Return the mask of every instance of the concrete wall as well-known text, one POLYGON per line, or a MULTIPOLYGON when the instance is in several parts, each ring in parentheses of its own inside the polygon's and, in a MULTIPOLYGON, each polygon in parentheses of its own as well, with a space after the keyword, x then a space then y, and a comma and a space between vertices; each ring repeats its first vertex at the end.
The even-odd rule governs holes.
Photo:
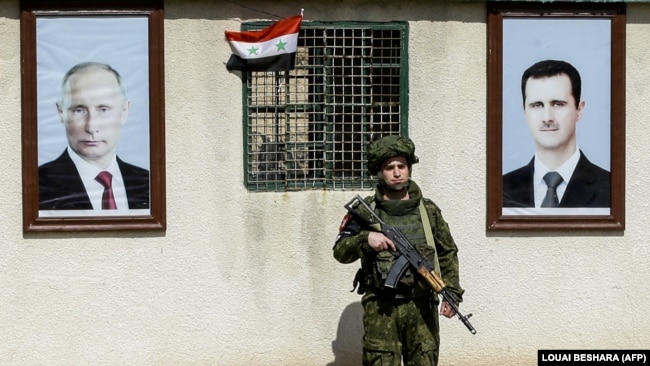
POLYGON ((483 2, 382 1, 263 2, 201 1, 165 1, 165 80, 167 204, 168 229, 164 232, 126 232, 24 235, 22 231, 20 34, 18 0, 0 0, 0 172, 0 223, 0 365, 360 365, 361 310, 358 295, 349 292, 356 265, 341 265, 332 258, 331 249, 347 200, 356 192, 316 191, 281 193, 248 193, 243 185, 240 80, 223 67, 231 52, 223 38, 224 29, 237 30, 242 20, 274 18, 257 10, 289 17, 305 6, 305 20, 408 20, 410 24, 410 136, 416 141, 420 161, 413 174, 428 196, 440 205, 460 248, 461 279, 467 295, 461 309, 474 313, 472 321, 479 333, 473 337, 458 320, 441 320, 441 365, 534 365, 538 349, 574 348, 641 349, 650 345, 648 266, 650 251, 646 232, 650 228, 649 185, 650 131, 647 127, 650 95, 650 41, 650 4, 628 5, 627 43, 626 230, 622 233, 598 232, 486 233, 486 8, 483 2))

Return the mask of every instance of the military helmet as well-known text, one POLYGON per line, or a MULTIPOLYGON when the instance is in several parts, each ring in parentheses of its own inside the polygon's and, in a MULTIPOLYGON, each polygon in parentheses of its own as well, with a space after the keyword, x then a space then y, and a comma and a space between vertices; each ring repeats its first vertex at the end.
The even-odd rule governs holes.
POLYGON ((380 171, 381 165, 386 159, 398 156, 402 156, 406 158, 410 168, 412 164, 418 163, 419 159, 414 153, 415 149, 415 145, 409 138, 396 135, 388 135, 370 144, 367 154, 368 158, 368 170, 370 174, 375 175, 380 171))

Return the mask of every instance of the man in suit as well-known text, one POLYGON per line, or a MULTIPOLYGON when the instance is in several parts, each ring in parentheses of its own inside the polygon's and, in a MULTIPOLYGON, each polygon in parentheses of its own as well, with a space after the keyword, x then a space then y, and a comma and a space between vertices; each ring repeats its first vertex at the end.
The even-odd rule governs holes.
POLYGON ((130 101, 127 96, 118 72, 108 65, 94 62, 85 62, 75 66, 66 73, 61 84, 61 93, 56 105, 60 119, 66 130, 68 146, 57 159, 39 166, 39 210, 118 210, 149 209, 149 171, 122 161, 116 154, 121 128, 126 122, 130 108, 130 101))
POLYGON ((570 64, 564 61, 544 60, 534 64, 523 73, 521 85, 524 112, 528 126, 535 141, 535 153, 529 164, 503 175, 503 207, 523 207, 608 208, 611 204, 610 196, 611 190, 610 172, 590 162, 577 145, 576 136, 577 123, 581 119, 586 103, 581 98, 581 79, 578 71, 570 64))

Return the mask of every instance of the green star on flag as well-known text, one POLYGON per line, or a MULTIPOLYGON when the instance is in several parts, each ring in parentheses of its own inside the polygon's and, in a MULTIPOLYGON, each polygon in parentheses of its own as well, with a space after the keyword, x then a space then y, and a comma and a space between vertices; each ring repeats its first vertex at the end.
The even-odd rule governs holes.
POLYGON ((286 42, 282 42, 282 39, 280 39, 280 41, 275 45, 277 48, 277 52, 280 52, 282 50, 286 51, 285 47, 287 44, 286 42))

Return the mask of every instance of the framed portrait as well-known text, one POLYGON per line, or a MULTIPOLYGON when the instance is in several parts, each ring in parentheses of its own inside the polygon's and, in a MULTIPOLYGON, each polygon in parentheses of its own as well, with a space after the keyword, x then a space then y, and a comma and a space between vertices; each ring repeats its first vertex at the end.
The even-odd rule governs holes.
POLYGON ((624 230, 625 109, 625 3, 488 2, 488 85, 487 148, 487 230, 558 230, 569 229, 624 230))
POLYGON ((160 230, 166 229, 165 182, 163 32, 163 0, 109 1, 62 1, 22 0, 21 5, 23 225, 23 232, 66 231, 160 230))

